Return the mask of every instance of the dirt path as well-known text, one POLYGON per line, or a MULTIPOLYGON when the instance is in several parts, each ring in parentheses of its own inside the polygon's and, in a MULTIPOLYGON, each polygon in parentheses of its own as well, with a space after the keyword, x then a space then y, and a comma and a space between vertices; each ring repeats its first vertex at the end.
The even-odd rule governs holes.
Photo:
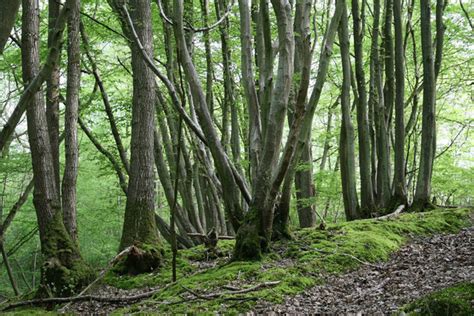
POLYGON ((324 285, 308 289, 305 293, 289 298, 281 305, 272 306, 265 302, 260 302, 257 306, 255 313, 337 313, 390 314, 409 302, 436 290, 464 281, 474 282, 474 227, 462 230, 459 234, 439 235, 427 238, 418 238, 414 240, 393 255, 389 261, 381 265, 379 269, 373 266, 365 266, 354 272, 338 276, 328 276, 324 285))

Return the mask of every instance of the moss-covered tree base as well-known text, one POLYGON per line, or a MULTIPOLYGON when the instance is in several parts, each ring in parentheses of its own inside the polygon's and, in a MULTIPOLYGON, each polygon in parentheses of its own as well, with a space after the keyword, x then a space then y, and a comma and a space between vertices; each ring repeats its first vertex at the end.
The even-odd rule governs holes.
POLYGON ((148 273, 154 271, 163 265, 163 249, 158 246, 146 244, 142 244, 140 245, 136 245, 130 246, 121 258, 117 262, 114 266, 113 271, 114 272, 121 275, 136 275, 144 273, 148 273))
POLYGON ((415 200, 409 209, 412 212, 422 212, 431 211, 437 208, 434 204, 429 201, 419 200, 417 201, 415 200))
POLYGON ((268 247, 268 241, 264 237, 260 235, 260 224, 256 215, 256 210, 251 210, 246 216, 244 222, 239 229, 236 236, 236 243, 234 251, 233 260, 237 261, 254 260, 260 260, 262 257, 262 253, 266 251, 268 247))
POLYGON ((87 265, 80 255, 76 244, 69 236, 64 226, 61 213, 59 211, 49 223, 44 236, 42 236, 42 253, 44 258, 44 262, 42 268, 41 283, 37 293, 37 297, 62 296, 69 296, 77 292, 91 282, 95 278, 95 273, 92 268, 87 265))

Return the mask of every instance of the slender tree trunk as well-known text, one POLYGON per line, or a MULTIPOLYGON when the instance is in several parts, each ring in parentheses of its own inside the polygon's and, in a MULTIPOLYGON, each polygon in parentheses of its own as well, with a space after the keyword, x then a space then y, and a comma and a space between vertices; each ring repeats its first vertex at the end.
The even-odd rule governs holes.
POLYGON ((405 143, 404 102, 405 84, 404 86, 405 74, 402 22, 402 15, 401 0, 393 0, 394 23, 395 35, 395 75, 396 79, 395 110, 395 143, 394 152, 395 156, 394 183, 394 194, 392 198, 391 207, 392 209, 397 207, 402 204, 406 206, 407 204, 407 197, 405 173, 405 143))
MULTIPOLYGON (((310 71, 303 71, 303 66, 310 70, 311 66, 310 15, 311 15, 312 1, 305 0, 296 2, 294 30, 299 35, 295 36, 295 53, 294 68, 296 80, 293 85, 289 105, 289 110, 292 111, 301 106, 295 103, 298 102, 298 94, 301 93, 306 96, 309 85, 309 79, 310 71)), ((297 208, 300 225, 300 227, 312 227, 316 225, 316 217, 314 201, 315 193, 315 188, 313 180, 313 176, 311 144, 311 133, 308 133, 300 158, 299 163, 305 167, 298 169, 295 174, 295 185, 297 201, 297 208)), ((290 114, 289 124, 291 127, 293 113, 290 114)), ((307 98, 299 98, 306 104, 307 98)))
POLYGON ((377 162, 376 185, 376 198, 378 207, 384 207, 390 197, 390 179, 388 149, 388 142, 387 123, 385 117, 384 97, 382 79, 382 63, 379 57, 379 45, 378 41, 380 28, 379 29, 380 19, 380 0, 374 0, 374 16, 372 33, 370 75, 370 91, 369 107, 373 108, 375 127, 375 138, 377 162))
MULTIPOLYGON (((284 236, 285 231, 289 228, 287 226, 289 219, 289 208, 291 187, 298 159, 301 155, 306 142, 310 135, 313 117, 322 92, 329 66, 329 62, 332 54, 332 48, 337 31, 341 16, 343 3, 340 1, 336 1, 336 9, 326 32, 320 54, 318 71, 314 88, 309 99, 303 120, 300 133, 295 141, 294 157, 291 161, 285 178, 282 191, 282 196, 279 207, 277 207, 274 220, 275 224, 274 233, 276 238, 280 235, 284 236)), ((307 98, 302 94, 298 94, 298 97, 307 98)), ((307 67, 302 69, 307 72, 307 67)), ((302 79, 306 78, 305 74, 302 79)), ((289 136, 291 136, 291 130, 289 136)), ((289 144, 287 140, 287 145, 289 144)))
POLYGON ((18 288, 17 282, 14 276, 11 266, 9 262, 9 259, 6 252, 4 248, 4 245, 2 240, 0 240, 0 250, 3 260, 3 262, 5 265, 10 282, 15 295, 18 296, 21 294, 18 288))
MULTIPOLYGON (((211 115, 213 115, 214 111, 213 89, 212 91, 213 84, 214 66, 213 68, 212 54, 209 31, 205 31, 203 34, 204 43, 205 47, 206 59, 206 101, 208 105, 211 115)), ((204 26, 207 27, 209 22, 209 5, 208 0, 200 0, 201 9, 204 26)))
POLYGON ((431 181, 436 143, 436 129, 435 106, 436 91, 435 84, 435 70, 431 30, 431 14, 430 1, 426 0, 420 0, 421 24, 421 37, 423 64, 423 102, 422 131, 421 148, 419 170, 417 179, 416 190, 413 205, 413 209, 423 209, 431 205, 430 197, 431 193, 431 181))
MULTIPOLYGON (((34 196, 33 201, 36 210, 44 263, 42 269, 42 279, 39 294, 51 293, 55 295, 69 295, 89 282, 93 275, 82 259, 75 243, 68 234, 63 222, 63 217, 57 191, 46 119, 46 112, 42 92, 37 92, 30 101, 27 111, 28 134, 32 159, 34 178, 34 196)), ((35 0, 23 0, 22 30, 22 60, 23 80, 26 87, 35 78, 39 71, 39 9, 35 0)), ((68 1, 64 10, 68 10, 71 1, 68 1)))
POLYGON ((386 184, 388 192, 384 197, 383 206, 387 212, 390 205, 389 205, 393 192, 391 174, 392 176, 391 167, 391 149, 393 132, 392 129, 392 121, 394 105, 394 98, 395 94, 394 89, 395 85, 394 68, 394 51, 392 27, 393 21, 393 0, 385 0, 385 11, 382 42, 384 62, 385 82, 383 87, 386 127, 386 144, 383 148, 387 151, 385 155, 385 160, 387 176, 387 184, 386 184))
POLYGON ((77 241, 77 207, 76 188, 79 158, 79 149, 77 133, 80 81, 81 72, 80 39, 80 0, 71 0, 71 10, 68 19, 68 47, 67 88, 65 118, 65 166, 62 185, 62 203, 65 226, 72 239, 77 241))
POLYGON ((283 126, 291 88, 291 80, 293 73, 294 39, 293 25, 290 2, 283 0, 272 0, 273 7, 277 18, 279 47, 279 57, 277 77, 271 100, 271 106, 269 113, 258 173, 256 181, 253 199, 243 224, 237 234, 234 256, 237 259, 250 259, 260 258, 262 251, 266 251, 272 236, 274 204, 276 192, 272 192, 274 188, 273 167, 278 160, 283 126))
POLYGON ((194 103, 196 107, 196 112, 202 129, 207 138, 207 143, 212 155, 222 184, 223 194, 223 198, 227 214, 235 230, 239 227, 243 218, 242 208, 238 199, 238 189, 232 164, 227 156, 215 130, 213 124, 202 87, 187 47, 184 35, 183 18, 183 0, 174 1, 174 31, 178 47, 178 51, 185 74, 186 80, 189 85, 194 103))
MULTIPOLYGON (((49 135, 51 146, 55 180, 59 197, 61 192, 60 181, 59 144, 59 98, 60 90, 59 92, 60 76, 60 54, 58 54, 51 67, 51 72, 46 81, 47 85, 46 90, 46 111, 49 135)), ((49 30, 48 37, 48 47, 50 50, 54 43, 54 27, 57 21, 60 9, 60 2, 56 0, 50 0, 48 6, 48 26, 49 30)))
POLYGON ((370 217, 370 214, 375 211, 375 203, 373 193, 373 189, 371 169, 370 137, 368 117, 368 108, 365 84, 365 79, 363 55, 363 44, 364 30, 362 27, 362 21, 365 17, 360 15, 359 4, 359 0, 352 0, 352 9, 354 36, 355 66, 355 73, 357 84, 358 97, 356 101, 357 103, 357 120, 359 147, 359 164, 361 187, 361 215, 364 217, 370 217))
POLYGON ((354 131, 351 119, 350 99, 351 79, 351 74, 348 27, 348 18, 345 0, 343 0, 344 5, 339 28, 339 40, 341 51, 341 56, 343 71, 343 79, 341 95, 341 103, 342 117, 340 139, 341 175, 344 205, 347 220, 353 220, 359 218, 359 206, 356 189, 355 161, 354 144, 354 131))
POLYGON ((250 178, 253 186, 256 182, 257 171, 259 166, 262 137, 262 133, 260 113, 260 107, 254 80, 254 76, 251 57, 252 55, 252 37, 251 28, 250 5, 248 0, 239 0, 240 20, 240 35, 242 51, 241 52, 241 63, 242 79, 247 103, 249 122, 249 141, 248 141, 250 161, 250 178))

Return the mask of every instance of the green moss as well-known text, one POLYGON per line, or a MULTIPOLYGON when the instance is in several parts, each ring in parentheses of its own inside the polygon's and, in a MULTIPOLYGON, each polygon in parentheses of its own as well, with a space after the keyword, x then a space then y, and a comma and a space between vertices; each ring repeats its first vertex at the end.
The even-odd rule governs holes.
POLYGON ((67 233, 62 220, 62 216, 61 212, 56 212, 56 214, 50 222, 46 230, 45 242, 42 243, 42 252, 45 258, 42 268, 41 285, 37 294, 39 297, 50 296, 68 296, 73 294, 91 282, 95 278, 95 273, 85 262, 80 255, 77 246, 67 233))
POLYGON ((30 307, 26 308, 19 308, 13 311, 7 312, 2 312, 2 315, 9 316, 26 316, 45 315, 57 315, 58 313, 52 311, 48 311, 44 309, 40 308, 33 308, 30 307))
POLYGON ((235 260, 261 260, 264 252, 267 250, 267 242, 264 237, 260 236, 260 223, 258 217, 258 211, 255 209, 251 209, 246 215, 244 222, 239 229, 237 233, 236 239, 236 243, 233 258, 235 260))
POLYGON ((472 303, 474 300, 474 283, 461 283, 456 285, 433 293, 410 304, 403 308, 403 311, 409 313, 409 315, 449 315, 467 316, 474 315, 474 307, 472 303))
MULTIPOLYGON (((233 262, 200 272, 191 269, 188 274, 182 273, 178 278, 178 282, 157 293, 155 297, 116 313, 124 313, 140 311, 149 311, 163 313, 217 313, 235 314, 247 311, 253 307, 257 298, 276 303, 282 302, 285 296, 300 293, 306 289, 322 282, 321 273, 340 273, 356 268, 363 262, 375 262, 387 260, 390 254, 400 248, 411 235, 427 235, 437 233, 453 233, 468 225, 471 211, 467 209, 437 210, 432 212, 404 214, 396 218, 388 220, 363 220, 331 225, 324 231, 312 227, 295 232, 293 240, 273 243, 275 251, 262 255, 262 261, 253 261, 233 262), (187 289, 202 294, 226 292, 225 285, 232 284, 244 289, 268 281, 280 281, 278 285, 239 295, 229 294, 210 300, 195 298, 187 289), (184 301, 180 296, 187 297, 184 301)), ((206 251, 202 246, 180 252, 180 262, 185 265, 188 260, 203 258, 198 254, 206 251)), ((163 274, 153 276, 154 285, 169 283, 170 278, 164 268, 163 274)), ((229 250, 233 247, 231 242, 219 243, 219 246, 229 250)), ((144 284, 143 279, 138 283, 144 284)))

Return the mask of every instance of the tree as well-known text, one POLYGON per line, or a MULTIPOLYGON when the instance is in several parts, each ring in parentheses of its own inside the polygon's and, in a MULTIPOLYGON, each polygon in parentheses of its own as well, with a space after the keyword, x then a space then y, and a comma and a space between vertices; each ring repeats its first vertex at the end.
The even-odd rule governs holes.
MULTIPOLYGON (((79 155, 79 150, 77 130, 79 107, 79 96, 81 71, 80 34, 80 0, 71 0, 70 11, 68 18, 68 44, 67 53, 68 57, 67 74, 66 107, 65 114, 65 166, 62 185, 62 193, 61 198, 64 217, 64 223, 69 234, 73 240, 77 241, 77 208, 76 187, 78 171, 79 155)), ((58 171, 59 170, 55 170, 55 177, 58 171)))
POLYGON ((348 27, 348 18, 345 0, 342 0, 343 4, 342 14, 338 32, 339 36, 339 41, 341 52, 341 56, 343 79, 341 90, 341 107, 342 117, 340 137, 340 148, 339 148, 341 160, 340 166, 341 168, 341 178, 345 212, 347 220, 353 220, 359 218, 359 204, 356 189, 356 180, 354 142, 354 130, 351 119, 350 102, 351 76, 348 27))
POLYGON ((395 35, 395 77, 396 83, 395 90, 395 122, 394 171, 394 192, 391 203, 392 210, 402 204, 406 206, 408 201, 407 200, 405 173, 405 131, 404 110, 405 104, 404 100, 405 92, 405 68, 404 57, 401 1, 399 0, 393 0, 394 25, 395 35))
POLYGON ((142 47, 135 42, 130 43, 132 59, 133 92, 132 101, 132 126, 130 172, 124 221, 119 251, 132 246, 137 250, 129 253, 121 273, 140 273, 154 270, 162 264, 161 260, 162 256, 160 242, 155 220, 155 184, 154 161, 154 143, 156 86, 153 72, 148 68, 146 63, 143 59, 141 49, 145 50, 146 54, 153 57, 153 38, 151 20, 151 5, 149 1, 141 0, 135 0, 128 3, 129 9, 124 1, 117 0, 112 2, 112 6, 119 15, 122 21, 122 26, 124 33, 129 34, 135 33, 139 39, 142 47))
MULTIPOLYGON (((27 112, 28 135, 32 160, 34 179, 34 203, 36 211, 40 236, 42 253, 44 257, 44 262, 42 269, 40 295, 51 293, 55 295, 69 295, 89 282, 93 274, 82 259, 76 244, 67 231, 63 222, 63 216, 54 178, 54 170, 47 126, 44 99, 41 91, 35 93, 28 103, 27 112)), ((26 87, 36 77, 39 71, 39 12, 36 0, 24 0, 22 18, 22 60, 23 80, 26 87)), ((72 1, 68 1, 64 10, 71 10, 72 1)))
POLYGON ((435 85, 436 81, 433 48, 431 30, 431 14, 430 1, 424 0, 420 0, 421 26, 421 36, 423 67, 423 106, 421 148, 420 160, 415 195, 412 208, 417 209, 423 209, 431 205, 430 197, 431 195, 431 182, 436 144, 436 126, 435 107, 436 89, 435 85))
POLYGON ((365 86, 365 78, 363 54, 363 22, 364 16, 360 16, 359 4, 359 0, 352 0, 352 7, 354 38, 355 66, 355 72, 357 84, 358 97, 356 101, 357 103, 357 120, 359 147, 359 165, 361 184, 361 211, 364 217, 368 217, 375 209, 375 204, 373 192, 373 185, 371 175, 371 169, 370 138, 368 117, 367 94, 365 86))

